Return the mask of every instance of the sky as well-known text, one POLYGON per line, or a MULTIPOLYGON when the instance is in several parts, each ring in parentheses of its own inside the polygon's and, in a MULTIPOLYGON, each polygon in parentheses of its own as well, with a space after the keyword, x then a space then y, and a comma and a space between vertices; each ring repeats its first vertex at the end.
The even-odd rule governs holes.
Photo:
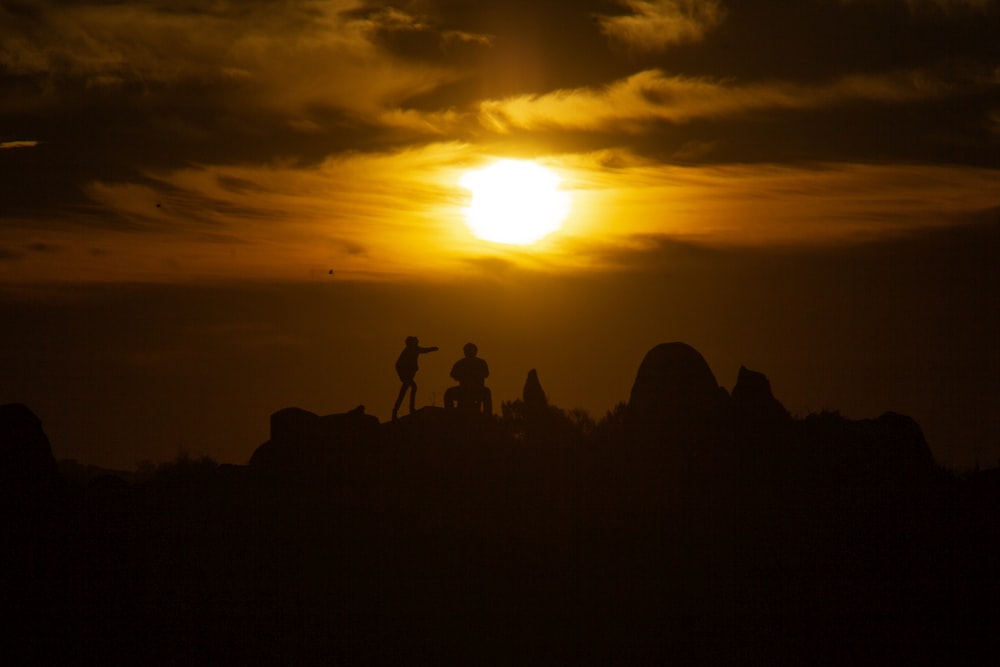
POLYGON ((798 417, 825 409, 864 419, 892 409, 917 419, 938 462, 957 470, 1000 465, 1000 2, 995 0, 555 0, 363 2, 348 1, 0 0, 0 402, 25 402, 42 420, 57 457, 125 469, 185 452, 242 464, 267 437, 269 414, 292 404, 324 415, 356 407, 387 420, 398 386, 392 365, 409 334, 442 350, 422 357, 417 405, 439 405, 464 342, 474 341, 490 365, 495 404, 515 398, 533 367, 554 404, 600 415, 626 399, 643 354, 656 343, 682 340, 702 352, 721 385, 731 390, 741 364, 769 375, 775 395, 798 417), (553 171, 572 204, 562 228, 531 246, 480 241, 466 226, 464 174, 503 158, 530 160, 553 171))

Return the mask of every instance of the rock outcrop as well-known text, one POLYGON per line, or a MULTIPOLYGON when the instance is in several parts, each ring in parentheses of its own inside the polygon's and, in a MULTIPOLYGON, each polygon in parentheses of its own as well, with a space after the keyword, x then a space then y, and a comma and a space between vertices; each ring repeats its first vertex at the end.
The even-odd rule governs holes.
POLYGON ((796 444, 818 474, 830 479, 865 480, 872 482, 919 482, 936 473, 937 468, 928 445, 919 426, 912 418, 889 411, 874 419, 848 419, 836 413, 827 412, 808 416, 796 425, 796 444))
POLYGON ((699 352, 685 343, 676 342, 657 345, 647 353, 638 370, 628 403, 627 426, 630 441, 644 449, 660 451, 660 456, 684 468, 693 465, 701 467, 714 465, 727 455, 731 439, 728 392, 718 384, 708 364, 699 352))
POLYGON ((762 373, 750 370, 741 365, 738 373, 737 382, 732 391, 732 404, 737 418, 750 424, 759 425, 775 425, 785 423, 790 419, 790 415, 781 403, 774 397, 768 378, 762 373))
MULTIPOLYGON (((62 655, 36 663, 68 663, 313 662, 316 656, 346 664, 398 663, 406 655, 434 664, 476 663, 486 651, 496 661, 601 664, 665 662, 735 664, 853 663, 868 656, 905 664, 980 664, 969 655, 990 655, 1000 594, 985 583, 1000 581, 1000 477, 995 470, 969 479, 936 470, 920 429, 912 419, 891 412, 874 419, 849 419, 832 412, 793 419, 775 397, 764 374, 741 368, 730 398, 692 347, 676 342, 652 348, 638 371, 630 400, 594 426, 548 402, 536 371, 528 374, 523 399, 506 402, 500 419, 429 406, 384 424, 361 409, 325 417, 296 407, 272 414, 270 439, 255 451, 248 468, 182 461, 126 485, 120 478, 67 486, 59 494, 0 505, 0 536, 13 536, 0 549, 5 602, 22 620, 32 613, 32 653, 59 640, 58 627, 69 628, 62 655)), ((52 454, 36 417, 22 406, 5 406, 0 412, 0 443, 6 471, 45 470, 52 454)))
POLYGON ((22 404, 14 403, 0 406, 0 483, 34 486, 47 486, 52 484, 57 476, 57 465, 48 439, 42 427, 41 420, 28 408, 22 404))
POLYGON ((549 405, 546 395, 541 385, 536 369, 531 369, 528 373, 522 392, 522 397, 526 415, 530 417, 543 415, 548 411, 549 405))
POLYGON ((342 456, 345 448, 365 445, 377 439, 379 420, 374 416, 365 414, 363 405, 347 412, 321 416, 297 407, 286 408, 271 414, 270 439, 256 449, 249 461, 250 466, 259 470, 278 471, 306 470, 317 465, 330 462, 342 456))

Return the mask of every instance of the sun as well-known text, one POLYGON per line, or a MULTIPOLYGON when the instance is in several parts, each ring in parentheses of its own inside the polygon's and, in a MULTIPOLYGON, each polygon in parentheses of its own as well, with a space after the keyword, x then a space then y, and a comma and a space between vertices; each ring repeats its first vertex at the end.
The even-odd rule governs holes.
POLYGON ((560 179, 554 172, 533 162, 507 159, 503 159, 481 169, 467 172, 460 180, 460 184, 472 193, 471 205, 465 210, 467 224, 476 237, 491 242, 518 245, 531 244, 559 229, 571 210, 569 193, 559 189, 560 179))

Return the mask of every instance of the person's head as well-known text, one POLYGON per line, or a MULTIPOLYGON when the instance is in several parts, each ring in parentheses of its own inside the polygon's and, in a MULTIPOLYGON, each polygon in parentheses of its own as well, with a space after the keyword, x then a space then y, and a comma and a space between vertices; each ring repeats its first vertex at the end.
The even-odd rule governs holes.
POLYGON ((466 357, 474 357, 477 355, 478 349, 475 344, 470 342, 466 344, 463 348, 464 353, 466 357))
POLYGON ((414 336, 408 336, 405 341, 407 347, 416 347, 419 343, 418 338, 414 336))

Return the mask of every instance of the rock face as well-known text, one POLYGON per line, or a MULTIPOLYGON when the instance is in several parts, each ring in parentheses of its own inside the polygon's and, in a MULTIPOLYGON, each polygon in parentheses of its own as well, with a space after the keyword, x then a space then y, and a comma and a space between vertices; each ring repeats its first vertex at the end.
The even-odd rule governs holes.
POLYGON ((7 483, 32 484, 49 484, 57 477, 57 467, 48 438, 44 432, 39 418, 28 408, 21 404, 5 404, 0 407, 0 480, 7 483))
POLYGON ((285 408, 272 414, 270 439, 255 450, 248 463, 254 468, 273 471, 282 470, 301 470, 313 465, 323 463, 340 454, 336 449, 348 446, 361 445, 372 441, 377 436, 379 421, 375 416, 365 414, 363 405, 348 412, 321 416, 297 407, 285 408))
POLYGON ((522 395, 525 408, 527 414, 542 414, 548 410, 548 401, 535 369, 531 369, 528 374, 523 388, 522 395))
POLYGON ((737 382, 732 391, 732 401, 735 413, 743 420, 753 423, 764 423, 769 424, 786 422, 791 418, 788 412, 783 406, 773 395, 768 378, 762 373, 750 370, 741 365, 738 373, 737 382))
POLYGON ((683 342, 659 344, 648 352, 640 365, 631 392, 628 408, 629 432, 634 441, 648 445, 678 446, 686 449, 720 438, 727 424, 728 394, 718 384, 705 359, 692 347, 683 342))
POLYGON ((915 470, 926 470, 934 467, 933 455, 917 422, 910 417, 892 412, 886 412, 872 422, 872 429, 874 433, 876 446, 887 467, 899 467, 915 470))
POLYGON ((875 419, 854 420, 845 418, 836 413, 824 413, 808 416, 797 425, 799 443, 814 464, 832 479, 865 479, 883 482, 917 482, 935 473, 936 465, 919 425, 910 417, 888 411, 875 419))

